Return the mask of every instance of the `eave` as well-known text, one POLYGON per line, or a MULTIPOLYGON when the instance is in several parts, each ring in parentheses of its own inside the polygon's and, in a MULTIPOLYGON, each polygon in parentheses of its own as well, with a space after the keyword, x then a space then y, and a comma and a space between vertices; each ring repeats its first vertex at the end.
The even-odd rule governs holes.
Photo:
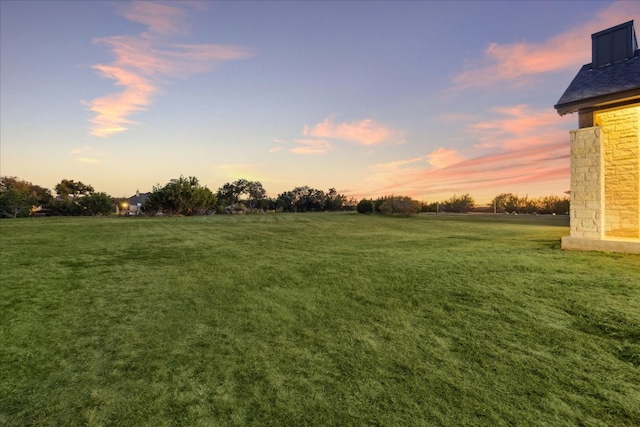
POLYGON ((588 109, 592 110, 615 107, 640 102, 640 88, 635 88, 629 90, 583 99, 577 101, 555 105, 554 107, 560 116, 588 109))

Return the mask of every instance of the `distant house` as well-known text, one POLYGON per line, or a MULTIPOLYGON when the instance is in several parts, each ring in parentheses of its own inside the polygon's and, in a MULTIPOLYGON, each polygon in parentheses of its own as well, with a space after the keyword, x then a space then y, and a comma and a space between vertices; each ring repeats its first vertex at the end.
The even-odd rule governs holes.
POLYGON ((633 20, 614 27, 592 34, 592 62, 583 66, 554 107, 561 116, 570 113, 578 113, 578 129, 571 131, 571 204, 570 235, 562 238, 562 248, 572 250, 592 250, 640 253, 640 55, 633 20))
POLYGON ((128 198, 116 204, 116 213, 122 215, 139 215, 143 214, 142 207, 147 197, 148 193, 141 193, 137 189, 135 195, 128 198))

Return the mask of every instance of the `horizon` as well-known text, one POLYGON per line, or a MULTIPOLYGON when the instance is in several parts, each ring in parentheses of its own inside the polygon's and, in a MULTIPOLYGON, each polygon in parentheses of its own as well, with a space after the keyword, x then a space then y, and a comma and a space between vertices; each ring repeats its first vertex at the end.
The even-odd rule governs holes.
POLYGON ((240 178, 261 182, 270 197, 304 185, 326 191, 331 187, 350 198, 373 198, 393 194, 431 203, 468 193, 482 206, 503 192, 536 198, 552 195, 564 197, 569 189, 570 130, 578 127, 576 115, 559 116, 553 107, 582 65, 591 63, 591 34, 631 20, 640 21, 640 4, 624 1, 548 2, 120 2, 0 2, 0 175, 15 177, 52 190, 63 178, 80 181, 116 198, 147 191, 180 176, 194 176, 213 191, 240 178))

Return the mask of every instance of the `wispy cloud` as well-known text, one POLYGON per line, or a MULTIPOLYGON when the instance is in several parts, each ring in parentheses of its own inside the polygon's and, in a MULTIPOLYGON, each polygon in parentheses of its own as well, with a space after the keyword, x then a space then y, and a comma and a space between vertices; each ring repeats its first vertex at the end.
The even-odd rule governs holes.
POLYGON ((89 146, 84 146, 84 147, 72 149, 69 153, 75 156, 74 160, 81 163, 90 164, 97 164, 102 162, 102 159, 109 157, 109 153, 101 152, 97 153, 89 146))
POLYGON ((466 131, 474 136, 479 141, 476 145, 477 148, 489 148, 496 147, 506 149, 515 149, 530 145, 543 145, 551 138, 558 134, 558 127, 562 124, 554 110, 549 108, 542 110, 534 110, 527 105, 523 104, 509 107, 498 107, 491 110, 496 116, 491 120, 476 122, 466 126, 466 131))
POLYGON ((417 163, 425 162, 429 156, 422 156, 418 157, 390 162, 373 165, 373 169, 376 169, 381 171, 398 170, 399 168, 417 163))
POLYGON ((561 128, 557 118, 552 123, 546 110, 537 111, 524 104, 518 106, 494 109, 498 115, 494 121, 475 122, 465 129, 479 140, 478 144, 462 151, 442 147, 424 156, 375 165, 369 181, 373 195, 382 195, 392 192, 399 192, 419 198, 444 197, 445 193, 460 193, 499 188, 509 191, 515 191, 524 184, 545 191, 555 186, 557 193, 567 189, 569 173, 569 150, 566 131, 561 128))
POLYGON ((529 43, 525 42, 504 44, 490 43, 484 52, 481 63, 464 72, 460 73, 453 77, 453 87, 449 90, 455 92, 476 87, 485 87, 500 84, 520 85, 531 81, 532 77, 544 73, 577 69, 582 64, 590 62, 589 53, 591 49, 588 35, 634 18, 640 18, 640 6, 637 2, 627 1, 618 1, 596 14, 593 19, 560 34, 554 36, 541 43, 529 43))
POLYGON ((92 67, 101 77, 114 80, 116 85, 124 89, 120 92, 110 94, 87 102, 89 110, 95 113, 91 121, 91 135, 105 137, 123 132, 132 121, 130 117, 134 113, 146 110, 152 103, 154 97, 168 78, 185 78, 196 73, 210 72, 221 62, 246 58, 252 55, 248 49, 234 46, 211 44, 194 44, 174 43, 170 41, 171 37, 188 34, 188 26, 185 21, 191 7, 203 4, 190 2, 173 3, 170 5, 144 1, 135 1, 120 8, 120 12, 125 19, 145 25, 146 30, 137 35, 122 35, 95 39, 94 43, 107 45, 115 59, 111 64, 97 64, 92 67))
POLYGON ((186 18, 186 11, 172 6, 144 1, 135 1, 121 9, 121 13, 126 19, 143 24, 148 27, 148 32, 166 35, 185 34, 187 29, 183 20, 186 18))
POLYGON ((86 147, 76 148, 70 151, 71 154, 79 154, 90 150, 92 148, 89 146, 84 146, 86 147))
POLYGON ((331 119, 327 118, 322 122, 311 127, 305 126, 303 130, 303 135, 312 137, 344 140, 367 146, 372 145, 376 145, 387 142, 396 143, 403 142, 401 138, 401 132, 388 127, 369 119, 356 122, 344 123, 334 123, 331 119))
POLYGON ((270 153, 274 153, 282 151, 285 148, 282 146, 286 144, 286 142, 278 138, 272 138, 272 142, 273 142, 279 145, 277 145, 268 150, 270 153))
MULTIPOLYGON (((370 119, 366 119, 359 121, 335 123, 332 119, 328 118, 323 121, 312 126, 304 125, 302 132, 302 138, 294 140, 295 146, 289 149, 290 152, 301 154, 321 154, 326 152, 332 148, 333 144, 343 141, 363 146, 372 146, 384 144, 397 144, 404 143, 402 131, 389 127, 370 119)), ((282 140, 273 140, 281 144, 282 140)), ((280 151, 276 149, 272 149, 271 152, 280 151)))
POLYGON ((440 147, 439 149, 431 153, 427 157, 429 163, 435 167, 440 168, 447 167, 447 166, 461 162, 463 159, 458 150, 452 149, 447 149, 440 147))
POLYGON ((401 167, 392 164, 385 168, 378 165, 375 174, 369 179, 372 186, 376 186, 372 193, 380 196, 394 191, 425 199, 434 198, 443 198, 455 193, 462 193, 478 191, 482 193, 489 189, 500 188, 504 191, 517 192, 519 187, 526 183, 531 189, 546 192, 551 183, 555 186, 555 192, 565 191, 568 185, 569 167, 568 161, 569 151, 567 142, 563 139, 540 146, 532 146, 521 149, 490 154, 461 161, 442 168, 421 166, 401 167))
POLYGON ((324 153, 330 149, 331 145, 328 141, 324 140, 314 139, 298 139, 294 141, 299 145, 290 149, 289 151, 294 153, 301 154, 320 154, 324 153))

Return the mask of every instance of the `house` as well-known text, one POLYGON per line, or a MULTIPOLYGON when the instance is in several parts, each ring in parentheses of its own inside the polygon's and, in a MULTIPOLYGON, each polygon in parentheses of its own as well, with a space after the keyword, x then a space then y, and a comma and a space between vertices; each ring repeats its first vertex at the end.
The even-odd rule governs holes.
POLYGON ((123 200, 116 204, 116 213, 120 215, 139 215, 143 214, 142 207, 147 197, 148 193, 141 193, 137 189, 135 195, 123 200))
POLYGON ((570 235, 562 238, 562 248, 569 250, 589 250, 640 253, 640 55, 633 20, 614 27, 592 34, 592 62, 582 67, 554 107, 561 116, 570 113, 578 113, 578 129, 570 131, 571 139, 571 202, 570 235))

